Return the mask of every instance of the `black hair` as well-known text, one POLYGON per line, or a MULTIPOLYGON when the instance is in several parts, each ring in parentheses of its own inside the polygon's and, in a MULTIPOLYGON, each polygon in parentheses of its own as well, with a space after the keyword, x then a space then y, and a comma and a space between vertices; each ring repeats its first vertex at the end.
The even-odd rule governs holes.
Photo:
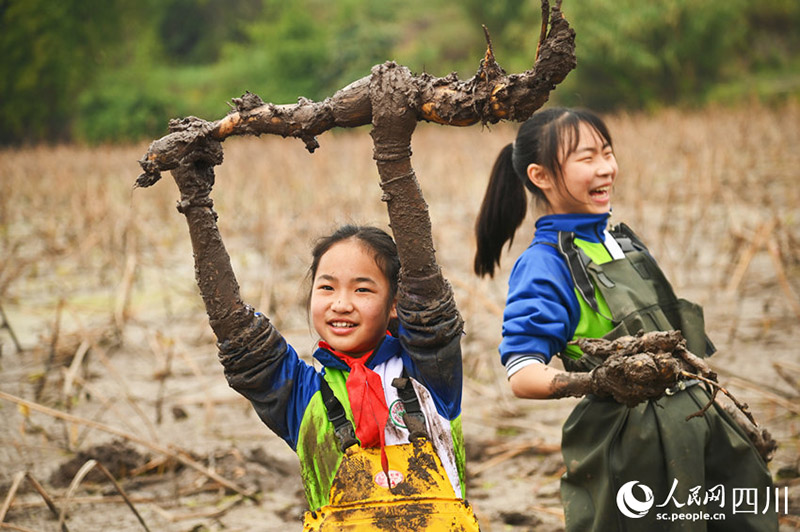
POLYGON ((537 201, 547 202, 545 194, 528 179, 527 170, 530 164, 539 164, 559 183, 563 182, 562 161, 576 150, 579 142, 579 128, 582 123, 588 124, 611 146, 611 137, 603 120, 589 110, 560 108, 556 107, 537 112, 522 124, 513 143, 509 144, 502 149, 493 166, 487 188, 475 226, 477 249, 474 261, 474 272, 479 276, 493 276, 495 267, 499 266, 503 247, 507 241, 511 245, 516 231, 525 218, 528 204, 524 189, 525 187, 537 201))
MULTIPOLYGON (((312 250, 312 262, 309 268, 308 275, 309 281, 313 283, 322 256, 335 244, 350 239, 356 239, 371 250, 376 263, 389 282, 390 290, 390 300, 394 299, 397 293, 400 267, 400 261, 396 245, 392 237, 385 231, 377 227, 347 224, 340 227, 333 233, 317 240, 312 250)), ((309 308, 311 299, 311 288, 309 288, 305 307, 309 308)), ((394 332, 395 324, 390 324, 390 330, 394 332)))

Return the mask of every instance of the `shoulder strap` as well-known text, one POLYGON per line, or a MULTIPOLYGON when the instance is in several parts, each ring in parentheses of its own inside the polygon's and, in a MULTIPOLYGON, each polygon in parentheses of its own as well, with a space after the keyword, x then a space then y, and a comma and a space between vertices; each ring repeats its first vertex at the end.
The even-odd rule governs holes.
POLYGON ((405 411, 403 418, 410 433, 409 438, 411 440, 421 437, 427 438, 428 436, 424 414, 421 410, 420 403, 412 382, 408 376, 405 368, 403 368, 402 376, 393 379, 392 384, 398 391, 398 395, 404 406, 405 411))
POLYGON ((329 421, 333 424, 335 432, 340 444, 340 449, 343 451, 351 446, 359 443, 356 437, 353 425, 347 417, 344 408, 338 399, 334 394, 324 376, 320 375, 320 389, 329 421))
POLYGON ((594 286, 589 276, 586 268, 591 261, 587 255, 580 250, 574 242, 575 236, 574 232, 559 231, 558 236, 558 250, 565 259, 568 267, 573 278, 576 288, 588 305, 595 311, 600 313, 599 306, 595 294, 594 286))
POLYGON ((618 243, 623 251, 626 253, 634 251, 648 251, 648 249, 639 237, 634 233, 632 229, 624 223, 620 223, 614 227, 609 231, 618 243))

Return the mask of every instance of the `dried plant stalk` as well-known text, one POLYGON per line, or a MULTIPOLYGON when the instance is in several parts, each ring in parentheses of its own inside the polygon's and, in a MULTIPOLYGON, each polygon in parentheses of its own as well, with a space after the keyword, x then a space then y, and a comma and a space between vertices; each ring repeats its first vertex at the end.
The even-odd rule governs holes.
POLYGON ((63 528, 66 517, 69 504, 75 491, 80 483, 93 468, 96 468, 104 474, 113 484, 117 491, 134 514, 144 529, 148 532, 150 531, 143 519, 122 487, 103 464, 93 459, 89 459, 78 471, 72 481, 65 495, 62 508, 59 517, 59 526, 63 528))
POLYGON ((115 435, 143 446, 153 451, 170 457, 214 480, 223 486, 247 498, 255 500, 255 494, 248 490, 240 487, 194 460, 185 451, 178 449, 172 450, 148 441, 110 426, 66 413, 29 401, 20 398, 4 392, 0 391, 0 398, 9 401, 50 416, 81 424, 115 435))
MULTIPOLYGON (((15 474, 12 485, 0 511, 0 528, 6 528, 20 530, 28 530, 22 528, 7 524, 3 522, 7 513, 11 506, 21 482, 26 478, 40 495, 51 512, 58 517, 60 513, 53 500, 39 482, 28 472, 23 471, 15 474)), ((65 525, 59 524, 63 532, 68 532, 65 525)))

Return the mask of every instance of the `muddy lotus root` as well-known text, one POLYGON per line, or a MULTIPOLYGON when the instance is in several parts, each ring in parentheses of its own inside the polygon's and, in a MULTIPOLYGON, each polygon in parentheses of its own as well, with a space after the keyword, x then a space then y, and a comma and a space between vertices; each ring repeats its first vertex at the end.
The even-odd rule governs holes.
POLYGON ((696 374, 716 382, 716 375, 704 361, 687 350, 685 340, 679 331, 660 331, 631 336, 627 336, 612 340, 587 338, 574 341, 586 354, 603 361, 592 373, 592 384, 593 392, 601 396, 611 396, 617 401, 630 407, 649 399, 656 399, 681 380, 689 379, 696 374))

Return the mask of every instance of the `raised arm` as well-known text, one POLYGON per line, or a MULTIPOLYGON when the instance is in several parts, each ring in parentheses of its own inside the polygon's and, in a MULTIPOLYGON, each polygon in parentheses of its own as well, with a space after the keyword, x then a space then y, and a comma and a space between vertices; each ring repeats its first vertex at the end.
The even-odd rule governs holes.
MULTIPOLYGON (((172 169, 172 175, 179 189, 181 198, 177 208, 186 218, 192 243, 197 283, 208 314, 210 324, 218 340, 219 358, 230 386, 251 401, 260 418, 277 434, 286 440, 293 448, 296 444, 297 422, 292 415, 291 403, 308 401, 307 395, 316 389, 308 383, 316 377, 313 368, 302 363, 266 317, 256 312, 242 301, 229 256, 221 237, 217 224, 217 218, 210 195, 214 181, 214 165, 221 163, 222 151, 218 141, 207 140, 199 144, 172 169)), ((181 127, 197 127, 196 123, 188 122, 181 127)))
POLYGON ((435 257, 429 212, 411 164, 411 138, 417 122, 418 95, 402 88, 408 87, 412 76, 407 68, 390 63, 373 67, 370 95, 373 112, 373 128, 371 133, 374 143, 374 152, 390 220, 390 225, 397 245, 401 266, 399 287, 398 314, 403 325, 413 333, 411 339, 415 344, 427 347, 445 344, 461 333, 463 323, 456 308, 451 287, 444 278, 435 257))
MULTIPOLYGON (((222 162, 222 148, 219 142, 206 139, 184 158, 171 172, 180 192, 179 211, 186 217, 193 249, 196 279, 213 330, 219 342, 230 341, 252 326, 256 320, 253 309, 245 304, 241 299, 238 286, 228 253, 223 243, 217 224, 217 215, 213 209, 213 202, 210 196, 214 182, 214 166, 222 162)), ((187 128, 198 127, 186 123, 187 128)))

